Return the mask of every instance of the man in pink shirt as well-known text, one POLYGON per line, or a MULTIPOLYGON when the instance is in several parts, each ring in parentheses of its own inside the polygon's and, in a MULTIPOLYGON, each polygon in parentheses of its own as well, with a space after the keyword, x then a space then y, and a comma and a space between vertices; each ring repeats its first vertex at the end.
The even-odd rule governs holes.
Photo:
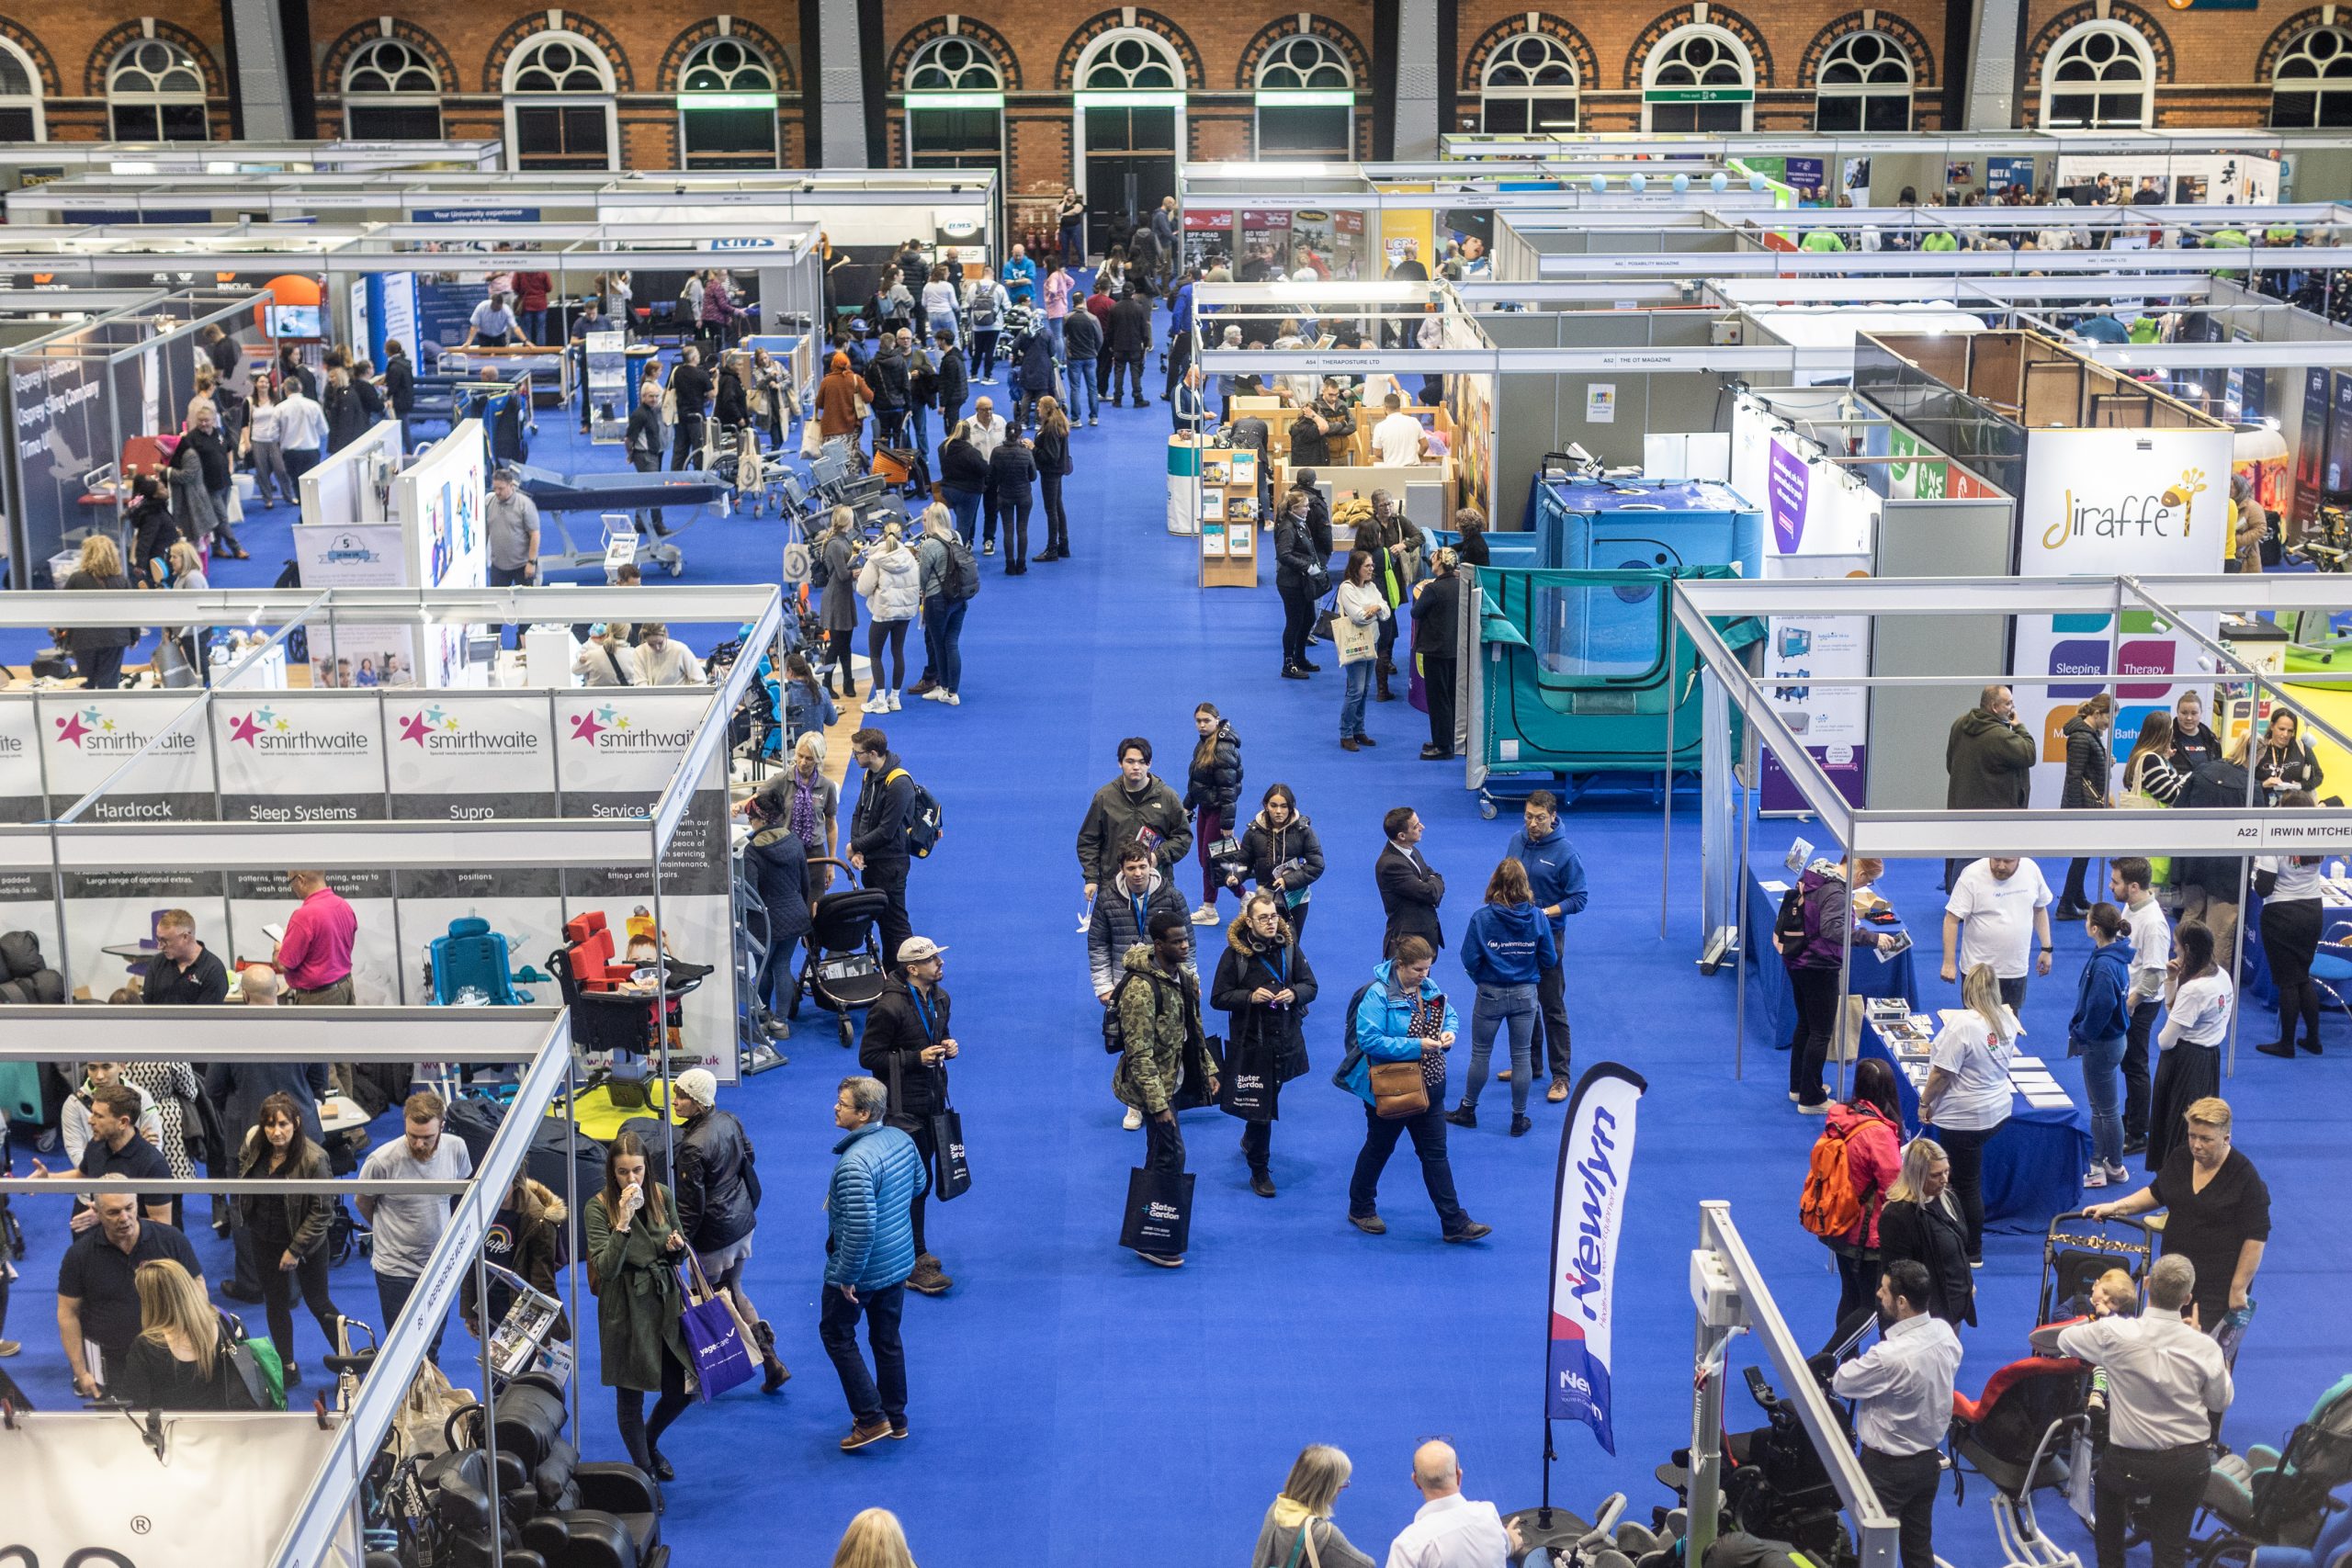
POLYGON ((355 1005, 350 964, 357 920, 350 904, 328 887, 323 872, 298 869, 288 874, 289 885, 301 902, 287 922, 277 953, 277 965, 285 975, 290 995, 288 1000, 296 1005, 355 1005))

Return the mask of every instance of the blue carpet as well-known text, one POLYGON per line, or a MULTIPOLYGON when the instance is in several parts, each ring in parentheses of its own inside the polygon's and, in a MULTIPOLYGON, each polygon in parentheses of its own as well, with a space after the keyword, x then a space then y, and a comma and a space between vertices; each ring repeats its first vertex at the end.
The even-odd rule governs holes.
MULTIPOLYGON (((1560 1108, 1535 1103, 1536 1133, 1510 1140, 1504 1086, 1489 1086, 1485 1126, 1453 1137, 1462 1199, 1496 1234, 1478 1247, 1443 1247, 1408 1153, 1393 1161, 1382 1191, 1390 1234, 1368 1238, 1345 1224, 1345 1181, 1363 1131, 1358 1103, 1328 1087, 1341 1001, 1376 959, 1381 920, 1370 871, 1386 807, 1411 803, 1430 824, 1426 852, 1452 879, 1446 926, 1458 933, 1512 827, 1481 820, 1455 767, 1416 761, 1426 722, 1401 702, 1372 709, 1373 752, 1337 750, 1337 663, 1307 684, 1277 680, 1279 608, 1271 592, 1198 591, 1193 546, 1162 527, 1162 405, 1080 433, 1069 497, 1077 558, 1008 581, 989 560, 967 626, 964 707, 913 703, 881 722, 946 811, 945 843, 912 877, 915 928, 945 942, 963 1055, 953 1080, 972 1150, 973 1191, 932 1214, 932 1245, 957 1282, 946 1298, 908 1303, 913 1438, 844 1457, 834 1449, 847 1416, 816 1333, 832 1094, 854 1062, 818 1026, 789 1044, 793 1064, 723 1096, 759 1141, 767 1200, 749 1285, 796 1377, 777 1399, 746 1389, 686 1415, 664 1445, 678 1470, 665 1530, 685 1563, 823 1561, 855 1510, 881 1504, 906 1519, 918 1560, 976 1568, 1068 1568, 1238 1561, 1302 1443, 1338 1442, 1359 1467, 1339 1520, 1376 1559, 1414 1510, 1408 1456, 1419 1438, 1444 1434, 1461 1449, 1471 1495, 1526 1506, 1539 1489, 1547 1234, 1560 1108), (1230 1120, 1203 1111, 1183 1123, 1199 1184, 1193 1255, 1182 1271, 1154 1270, 1114 1247, 1121 1200, 1143 1140, 1121 1130, 1083 968, 1073 835, 1124 735, 1148 735, 1181 791, 1194 703, 1216 701, 1242 735, 1249 799, 1278 778, 1293 784, 1331 855, 1306 942, 1327 993, 1308 1026, 1316 1070, 1288 1090, 1274 1141, 1275 1201, 1251 1196, 1230 1120)), ((1784 1099, 1781 1058, 1753 1053, 1733 1077, 1733 978, 1697 975, 1695 812, 1677 815, 1668 937, 1658 936, 1659 813, 1633 804, 1581 807, 1567 818, 1593 890, 1566 942, 1578 1061, 1624 1060, 1649 1077, 1618 1281, 1617 1456, 1563 1427, 1553 1495, 1583 1510, 1615 1487, 1631 1494, 1635 1517, 1668 1499, 1649 1471, 1689 1437, 1691 1320, 1686 1263, 1699 1200, 1726 1198, 1803 1341, 1826 1336, 1837 1290, 1827 1254, 1796 1224, 1795 1205, 1814 1132, 1784 1099)), ((2334 1018, 2324 1059, 2240 1058, 2237 1142, 2271 1181, 2278 1218, 2227 1438, 2274 1443, 2352 1360, 2346 1219, 2323 1195, 2347 1173, 2342 1124, 2352 1032, 2334 1018)), ((2041 1269, 2038 1237, 1993 1235, 1961 1381, 1971 1391, 2023 1349, 2041 1269)), ((63 1397, 47 1293, 59 1220, 48 1207, 23 1204, 40 1243, 11 1317, 28 1352, 9 1367, 44 1404, 63 1397)), ((770 525, 736 518, 691 536, 686 581, 764 580, 775 558, 770 525)), ((2027 1020, 2041 1040, 2062 1039, 2086 941, 2062 931, 2057 976, 2034 987, 2027 1020)), ((1964 1510, 1944 1495, 1939 1551, 1960 1565, 1994 1561, 1986 1490, 1973 1487, 1964 1510)), ((1931 908, 1936 867, 1897 866, 1887 891, 1905 909, 1931 908)), ((616 1458, 612 1414, 591 1368, 584 1448, 616 1458)), ((356 1266, 337 1272, 338 1297, 364 1314, 374 1294, 356 1266)), ((2060 1542, 2088 1554, 2088 1536, 2055 1504, 2043 1511, 2060 1542)), ((1470 988, 1450 952, 1438 979, 1465 1001, 1470 988)), ((265 522, 254 526, 255 568, 276 559, 265 522)), ((2250 1009, 2245 1039, 2267 1038, 2272 1015, 2250 1009)), ((1731 1424, 1756 1423, 1735 1379, 1731 1424)))

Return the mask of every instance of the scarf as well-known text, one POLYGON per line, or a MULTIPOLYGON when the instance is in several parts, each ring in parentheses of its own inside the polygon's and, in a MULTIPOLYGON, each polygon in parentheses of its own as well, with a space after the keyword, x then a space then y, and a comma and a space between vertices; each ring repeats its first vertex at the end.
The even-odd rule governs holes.
POLYGON ((800 775, 796 770, 787 819, 790 830, 813 851, 821 848, 823 839, 817 814, 814 788, 821 774, 800 775))

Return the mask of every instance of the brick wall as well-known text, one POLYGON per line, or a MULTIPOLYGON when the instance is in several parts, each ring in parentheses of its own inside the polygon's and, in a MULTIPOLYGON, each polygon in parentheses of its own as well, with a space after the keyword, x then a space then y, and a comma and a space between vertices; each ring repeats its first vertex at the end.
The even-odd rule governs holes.
POLYGON ((181 46, 194 58, 205 75, 209 130, 215 139, 225 139, 232 133, 220 7, 208 0, 163 0, 155 8, 127 17, 108 8, 47 0, 27 6, 22 0, 0 15, 0 32, 29 59, 37 73, 48 135, 54 140, 105 140, 109 134, 105 93, 109 66, 120 50, 141 37, 153 36, 181 46))
POLYGON ((2026 0, 2028 45, 2022 62, 2026 85, 2018 99, 2022 124, 2040 123, 2043 67, 2065 36, 2080 24, 2104 21, 2130 28, 2146 40, 2154 63, 2154 124, 2159 127, 2261 128, 2269 122, 2271 70, 2298 36, 2327 20, 2352 27, 2352 7, 2319 6, 2299 0, 2264 0, 2258 6, 2234 10, 2182 11, 2154 4, 2133 5, 2119 0, 2026 0))

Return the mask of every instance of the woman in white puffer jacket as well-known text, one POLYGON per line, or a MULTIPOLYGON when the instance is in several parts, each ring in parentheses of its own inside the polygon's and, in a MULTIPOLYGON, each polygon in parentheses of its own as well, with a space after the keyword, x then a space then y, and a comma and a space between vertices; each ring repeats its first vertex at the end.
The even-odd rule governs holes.
POLYGON ((900 525, 894 523, 885 527, 881 541, 868 556, 855 582, 858 594, 866 602, 869 625, 867 637, 871 690, 862 710, 872 714, 899 710, 905 680, 905 642, 908 626, 921 610, 921 567, 916 553, 903 545, 900 525), (886 683, 882 678, 882 650, 887 641, 892 659, 891 679, 886 683))

